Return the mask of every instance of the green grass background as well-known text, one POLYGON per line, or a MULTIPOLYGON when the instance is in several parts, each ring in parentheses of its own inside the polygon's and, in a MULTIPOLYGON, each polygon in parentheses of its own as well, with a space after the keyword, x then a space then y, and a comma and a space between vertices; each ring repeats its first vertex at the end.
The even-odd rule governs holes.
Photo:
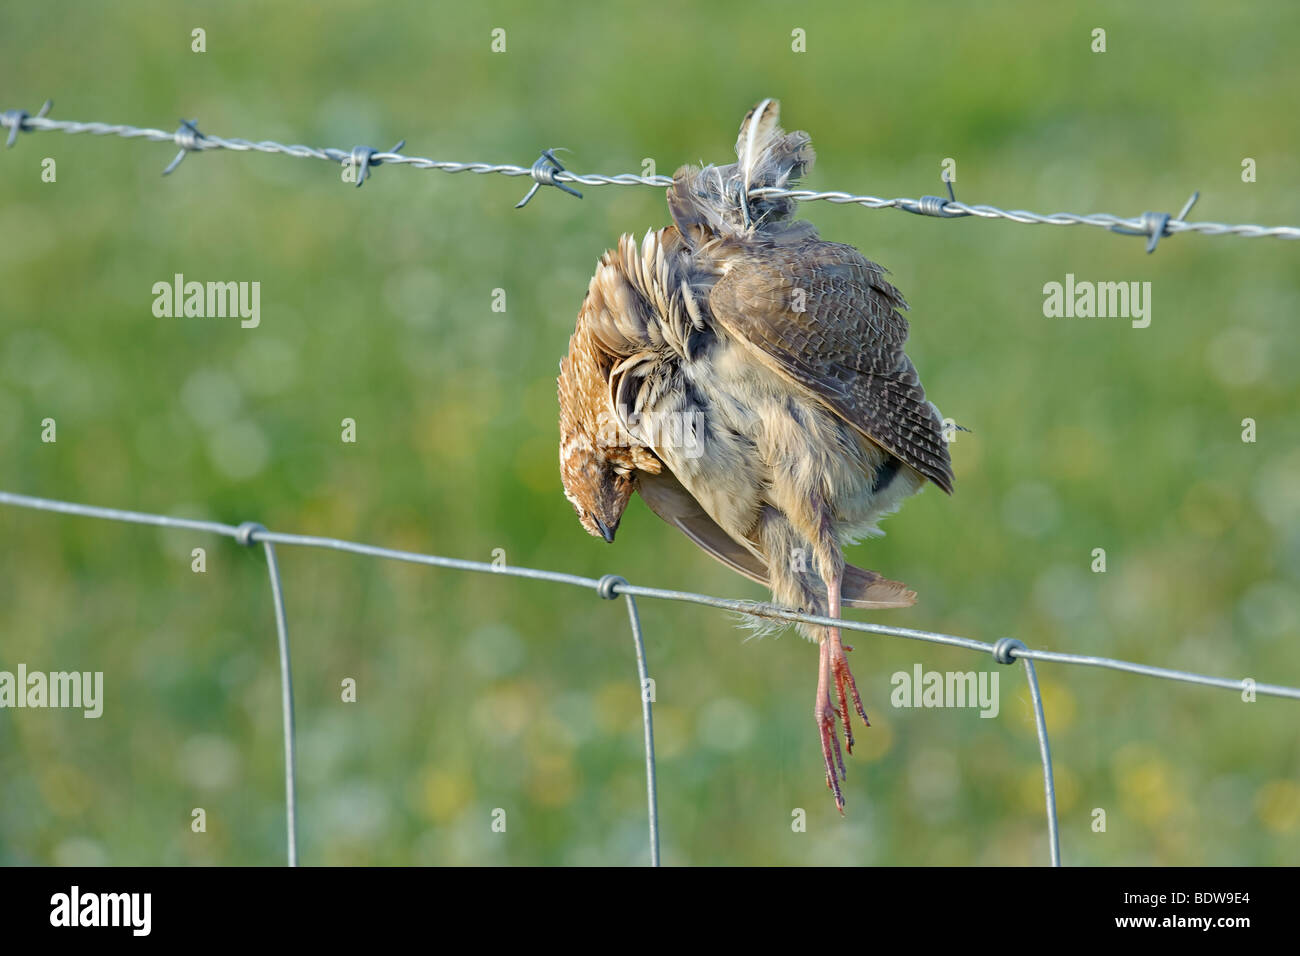
MULTIPOLYGON (((512 209, 528 181, 383 168, 359 191, 325 163, 251 154, 196 154, 164 180, 170 146, 41 132, 0 155, 0 488, 81 502, 267 526, 481 560, 502 548, 509 563, 750 598, 764 596, 634 503, 612 548, 583 534, 559 488, 554 377, 595 259, 620 236, 667 222, 661 190, 592 187, 582 202, 545 189, 524 212, 512 209), (262 282, 262 324, 153 317, 151 286, 179 272, 193 279, 262 282), (358 443, 340 443, 342 418, 358 421, 358 443), (43 418, 57 419, 57 444, 39 441, 43 418), (57 183, 40 182, 43 158, 57 160, 57 183)), ((213 134, 346 147, 406 140, 417 156, 529 164, 543 146, 565 146, 572 169, 610 173, 728 159, 740 116, 762 96, 781 97, 786 126, 809 130, 820 155, 809 185, 889 196, 940 192, 940 161, 956 158, 958 198, 1038 211, 1176 211, 1194 188, 1203 192, 1193 219, 1300 222, 1296 4, 868 4, 793 8, 785 4, 80 3, 7 4, 0 13, 0 109, 56 102, 54 116, 172 128, 183 115, 213 134), (1092 28, 1107 29, 1108 52, 1090 52, 1092 28), (207 29, 207 53, 190 52, 192 28, 207 29), (1258 161, 1258 183, 1241 182, 1242 158, 1258 161), (489 52, 494 27, 507 30, 507 53, 489 52), (791 52, 793 28, 807 31, 807 53, 791 52)), ((943 411, 974 430, 955 443, 956 497, 927 490, 849 558, 915 586, 921 603, 876 621, 1300 685, 1300 514, 1296 243, 1180 235, 1146 257, 1142 241, 1098 231, 931 219, 816 203, 802 210, 828 238, 852 243, 889 268, 912 304, 911 354, 943 411), (1153 283, 1153 324, 1044 318, 1042 285, 1065 277, 1153 283), (1093 548, 1107 549, 1108 573, 1090 572, 1093 548), (1258 421, 1258 442, 1240 441, 1242 418, 1258 421)), ((325 864, 631 864, 645 860, 644 788, 636 675, 624 608, 575 589, 282 548, 297 690, 302 859, 325 864), (340 702, 345 677, 358 681, 358 703, 340 702)), ((107 699, 101 720, 66 711, 0 711, 0 863, 271 864, 283 861, 280 719, 272 611, 262 555, 217 538, 0 509, 0 669, 104 670, 107 699), (190 571, 190 549, 207 548, 208 572, 190 571), (192 808, 207 810, 207 833, 190 832, 192 808)), ((894 671, 995 669, 972 653, 864 635, 853 657, 873 728, 860 735, 841 821, 824 787, 812 717, 816 650, 794 634, 751 642, 725 613, 642 601, 653 677, 665 861, 700 864, 1038 864, 1047 859, 1040 772, 1023 673, 1001 668, 1002 714, 890 707, 894 671), (793 809, 807 809, 807 833, 791 832, 793 809)), ((1300 713, 1295 704, 1121 675, 1042 665, 1066 862, 1081 864, 1290 864, 1300 859, 1300 713)))

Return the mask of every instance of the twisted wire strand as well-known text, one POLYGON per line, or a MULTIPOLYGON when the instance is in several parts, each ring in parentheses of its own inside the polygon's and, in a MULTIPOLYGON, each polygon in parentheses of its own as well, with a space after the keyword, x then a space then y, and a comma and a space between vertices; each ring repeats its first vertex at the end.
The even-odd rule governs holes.
MULTIPOLYGON (((351 150, 224 137, 199 132, 191 120, 175 131, 129 125, 52 119, 43 113, 35 115, 12 109, 0 113, 0 126, 9 130, 10 146, 19 132, 49 131, 173 143, 182 151, 167 169, 169 173, 187 153, 214 150, 256 152, 322 160, 340 164, 361 164, 360 182, 369 167, 384 164, 445 172, 532 178, 541 185, 627 186, 636 185, 665 188, 673 183, 669 176, 580 174, 553 165, 542 180, 537 166, 435 160, 394 151, 382 152, 361 146, 351 150)), ((997 219, 1028 225, 1091 226, 1122 234, 1147 236, 1154 240, 1181 233, 1252 238, 1300 239, 1300 227, 1285 225, 1236 224, 1208 221, 1190 222, 1159 213, 1127 218, 1104 213, 1080 214, 1065 212, 1042 214, 1026 210, 1008 210, 986 204, 971 204, 935 196, 887 198, 843 192, 766 187, 750 190, 749 198, 789 198, 804 202, 823 201, 835 204, 849 204, 871 209, 890 209, 943 218, 997 219)))

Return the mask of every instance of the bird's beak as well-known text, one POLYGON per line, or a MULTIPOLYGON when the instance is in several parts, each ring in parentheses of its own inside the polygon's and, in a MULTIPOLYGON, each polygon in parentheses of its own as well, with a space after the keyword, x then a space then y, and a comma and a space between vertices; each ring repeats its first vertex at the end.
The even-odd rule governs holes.
POLYGON ((607 525, 598 518, 594 518, 595 521, 604 539, 608 543, 613 543, 615 538, 615 529, 607 525))

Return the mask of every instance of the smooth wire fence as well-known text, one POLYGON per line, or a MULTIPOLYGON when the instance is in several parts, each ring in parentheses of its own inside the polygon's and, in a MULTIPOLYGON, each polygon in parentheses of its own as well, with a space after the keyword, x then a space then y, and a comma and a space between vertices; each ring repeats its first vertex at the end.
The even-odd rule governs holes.
POLYGON ((636 585, 612 573, 598 579, 538 569, 514 567, 385 548, 345 540, 272 531, 253 521, 236 525, 91 506, 0 491, 0 505, 222 535, 248 548, 261 543, 265 553, 274 609, 280 666, 285 766, 286 835, 289 866, 297 866, 295 727, 288 627, 275 545, 325 549, 455 570, 531 579, 584 588, 607 600, 625 598, 635 651, 643 716, 650 864, 660 864, 660 849, 653 719, 648 667, 636 598, 683 602, 791 622, 804 622, 967 649, 991 655, 998 664, 1008 665, 1020 660, 1024 666, 1034 714, 1042 768, 1051 865, 1059 866, 1061 861, 1050 743, 1034 661, 1103 668, 1244 693, 1300 700, 1300 688, 1199 674, 1109 658, 1033 649, 1010 637, 992 643, 956 635, 812 615, 769 604, 636 585))
MULTIPOLYGON (((647 691, 648 671, 636 602, 637 597, 686 602, 768 618, 809 623, 964 648, 992 655, 999 664, 1023 661, 1034 710, 1042 765, 1051 862, 1060 865, 1059 839, 1049 741, 1034 661, 1090 666, 1231 690, 1300 700, 1299 688, 1214 677, 1107 658, 1030 649, 1020 641, 1006 637, 993 644, 960 636, 809 615, 768 604, 638 586, 612 574, 596 579, 543 570, 511 567, 389 549, 341 540, 276 532, 250 522, 238 526, 81 505, 0 492, 0 504, 98 518, 213 533, 229 537, 246 546, 263 545, 274 602, 281 669, 285 757, 288 858, 291 866, 297 863, 293 700, 287 623, 274 545, 322 548, 445 568, 535 579, 591 589, 605 599, 626 598, 642 691, 651 864, 660 863, 652 711, 647 691)), ((581 198, 574 186, 637 185, 665 188, 674 182, 669 176, 577 174, 566 169, 549 148, 530 166, 435 160, 401 153, 405 140, 387 152, 363 145, 341 150, 202 134, 194 120, 184 120, 176 131, 127 125, 51 119, 49 100, 34 114, 15 108, 0 113, 0 127, 8 130, 7 145, 13 147, 20 132, 49 131, 169 143, 179 150, 162 174, 171 174, 192 151, 225 150, 318 159, 349 168, 358 187, 382 164, 454 173, 492 174, 533 179, 532 186, 516 206, 524 207, 544 185, 581 198)), ((1178 214, 1151 212, 1128 218, 1106 214, 1040 213, 957 202, 950 181, 945 180, 948 197, 886 198, 842 192, 767 188, 751 189, 749 198, 790 198, 902 211, 945 219, 965 218, 1000 219, 1022 224, 1094 226, 1122 235, 1146 237, 1146 252, 1153 252, 1161 238, 1189 231, 1203 235, 1300 239, 1300 227, 1185 221, 1199 194, 1194 192, 1178 214)))

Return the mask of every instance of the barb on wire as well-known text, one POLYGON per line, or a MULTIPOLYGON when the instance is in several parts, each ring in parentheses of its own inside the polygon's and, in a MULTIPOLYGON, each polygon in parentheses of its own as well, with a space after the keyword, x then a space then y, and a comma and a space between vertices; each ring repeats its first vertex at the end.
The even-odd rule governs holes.
POLYGON ((190 152, 200 148, 199 144, 204 137, 197 127, 197 120, 182 120, 180 126, 172 136, 180 150, 173 159, 163 171, 162 175, 166 176, 171 174, 180 164, 190 152))
POLYGON ((398 153, 405 146, 406 140, 402 139, 387 153, 383 153, 373 148, 366 146, 358 146, 353 148, 346 163, 354 168, 356 177, 356 185, 359 189, 368 177, 370 168, 381 166, 385 160, 382 157, 398 153))
POLYGON ((911 205, 905 204, 899 207, 905 211, 915 214, 943 218, 958 218, 970 215, 970 213, 956 210, 949 211, 949 203, 955 206, 956 202, 951 179, 945 176, 943 180, 947 189, 948 196, 946 200, 941 196, 923 195, 911 205))
POLYGON ((640 675, 647 771, 648 810, 652 864, 659 862, 659 833, 652 714, 647 690, 649 677, 635 597, 684 602, 755 615, 965 648, 990 655, 1004 666, 1020 658, 1024 663, 1034 711, 1043 773, 1052 866, 1060 865, 1059 834, 1050 746, 1042 700, 1033 661, 1039 661, 1105 668, 1149 677, 1270 696, 1300 700, 1300 688, 1256 682, 1249 678, 1235 680, 1100 657, 1031 649, 1019 640, 1003 638, 992 644, 963 636, 813 615, 773 605, 635 585, 613 574, 598 579, 539 569, 506 566, 379 547, 345 540, 271 531, 256 523, 234 525, 91 506, 0 491, 0 505, 131 523, 199 531, 227 536, 246 546, 259 541, 265 545, 276 613, 281 659, 286 741, 286 792, 291 862, 296 861, 293 792, 293 710, 286 620, 273 544, 326 549, 429 566, 546 581, 592 589, 602 598, 626 597, 640 675))
POLYGON ((1199 198, 1199 190, 1192 194, 1176 217, 1171 217, 1166 213, 1144 212, 1141 218, 1144 227, 1135 231, 1124 227, 1112 226, 1111 231, 1126 235, 1148 236, 1146 250, 1148 254, 1154 252, 1160 238, 1170 235, 1170 223, 1183 221, 1199 198))
MULTIPOLYGON (((15 145, 19 132, 29 131, 33 128, 30 122, 31 116, 26 110, 18 109, 11 109, 0 114, 0 126, 7 127, 9 131, 6 143, 6 148, 11 148, 15 145)), ((42 119, 47 116, 53 105, 52 99, 47 99, 37 113, 36 118, 42 119)))
POLYGON ((531 168, 530 173, 534 179, 534 183, 527 193, 516 205, 517 209, 525 207, 543 185, 554 186, 569 194, 581 199, 582 194, 558 179, 557 174, 565 172, 565 168, 555 156, 554 148, 543 151, 538 159, 531 168))
MULTIPOLYGON (((581 194, 569 186, 638 185, 664 188, 673 184, 670 176, 578 174, 565 169, 548 149, 529 167, 507 164, 442 161, 399 153, 404 142, 385 154, 363 147, 346 150, 198 134, 192 125, 173 132, 124 124, 56 120, 48 117, 49 101, 35 116, 16 108, 0 113, 0 126, 9 129, 7 144, 12 147, 19 132, 50 131, 174 143, 186 152, 221 149, 242 152, 251 151, 358 165, 358 187, 371 167, 387 164, 453 173, 493 174, 534 179, 534 185, 516 208, 524 206, 542 185, 555 186, 580 198, 581 194)), ((1027 225, 1092 226, 1119 234, 1147 237, 1147 251, 1152 253, 1161 238, 1187 232, 1211 236, 1231 235, 1250 238, 1300 239, 1300 227, 1185 221, 1185 217, 1199 194, 1195 193, 1177 216, 1151 211, 1130 219, 1102 213, 1084 215, 1059 211, 1046 215, 1024 210, 1006 210, 990 205, 971 205, 956 201, 948 182, 949 197, 887 198, 843 192, 767 187, 750 189, 749 198, 782 198, 856 205, 871 209, 892 209, 945 219, 962 218, 999 219, 1027 225)), ((179 157, 167 168, 168 173, 178 165, 179 157)))

